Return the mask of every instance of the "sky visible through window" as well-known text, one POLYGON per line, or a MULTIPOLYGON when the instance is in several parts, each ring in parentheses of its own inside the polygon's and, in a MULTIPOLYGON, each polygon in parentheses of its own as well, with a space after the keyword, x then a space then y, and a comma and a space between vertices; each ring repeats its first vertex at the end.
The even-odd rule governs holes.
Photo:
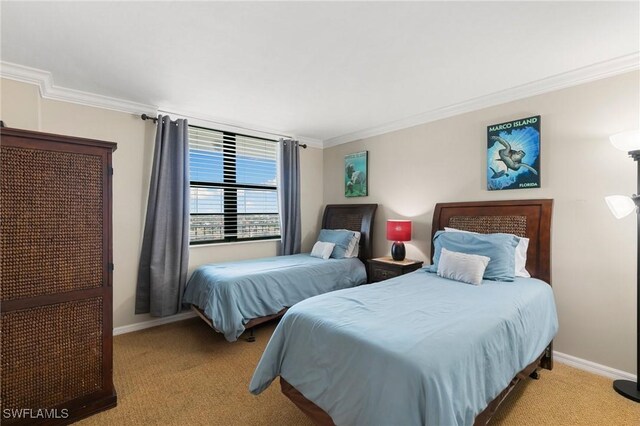
MULTIPOLYGON (((236 183, 242 184, 276 186, 276 159, 262 158, 254 156, 238 155, 236 162, 236 183)), ((190 159, 190 180, 195 181, 213 183, 223 183, 223 161, 222 152, 196 149, 191 148, 189 153, 190 159)), ((238 189, 238 213, 277 213, 277 194, 275 190, 246 189, 238 189)), ((223 190, 219 188, 204 188, 192 187, 191 194, 191 212, 204 213, 223 213, 224 209, 223 200, 223 190)))

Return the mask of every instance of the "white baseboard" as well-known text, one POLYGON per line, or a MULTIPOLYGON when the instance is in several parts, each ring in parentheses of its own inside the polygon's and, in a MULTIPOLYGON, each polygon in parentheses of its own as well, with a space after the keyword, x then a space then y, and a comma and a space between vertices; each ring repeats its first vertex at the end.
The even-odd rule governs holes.
POLYGON ((637 381, 637 376, 630 373, 593 362, 559 352, 554 351, 554 360, 566 365, 585 371, 613 379, 622 379, 634 381, 637 381))
POLYGON ((191 311, 170 316, 128 325, 117 327, 113 329, 113 335, 119 335, 150 328, 166 324, 184 320, 191 318, 196 316, 195 312, 191 311))

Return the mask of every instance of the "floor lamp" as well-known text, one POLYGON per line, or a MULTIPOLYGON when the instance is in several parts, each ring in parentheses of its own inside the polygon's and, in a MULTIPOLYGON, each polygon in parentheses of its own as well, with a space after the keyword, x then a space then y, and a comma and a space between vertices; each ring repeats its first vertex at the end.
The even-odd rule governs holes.
MULTIPOLYGON (((637 240, 638 247, 637 252, 637 272, 636 285, 638 289, 636 313, 637 317, 637 367, 636 374, 640 376, 640 213, 637 208, 640 207, 640 131, 633 131, 617 134, 610 137, 611 142, 616 148, 628 152, 630 157, 634 159, 638 165, 637 178, 637 194, 630 197, 617 195, 606 197, 606 201, 611 211, 616 218, 620 219, 634 212, 637 212, 637 231, 638 235, 637 240)), ((627 398, 640 403, 640 380, 636 379, 636 382, 628 380, 615 380, 612 387, 620 394, 627 398)))

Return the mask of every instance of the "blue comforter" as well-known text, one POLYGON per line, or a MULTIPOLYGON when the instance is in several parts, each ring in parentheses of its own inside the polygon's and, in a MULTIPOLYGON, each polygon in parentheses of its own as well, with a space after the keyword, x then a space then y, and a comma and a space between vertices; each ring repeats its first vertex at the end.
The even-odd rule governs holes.
POLYGON ((187 284, 183 301, 198 306, 212 321, 215 328, 222 333, 228 341, 235 341, 243 333, 245 324, 251 319, 274 314, 307 298, 331 291, 352 287, 366 282, 366 271, 362 262, 357 258, 345 259, 321 259, 312 257, 308 254, 290 255, 226 263, 202 265, 194 271, 187 284))
POLYGON ((479 287, 441 278, 430 272, 418 271, 376 284, 334 292, 305 300, 289 310, 278 325, 258 365, 250 384, 250 391, 255 394, 262 392, 279 375, 331 416, 336 425, 472 425, 475 418, 508 384, 516 374, 538 357, 556 334, 558 327, 556 311, 551 287, 542 281, 530 278, 519 278, 509 283, 485 281, 479 287))

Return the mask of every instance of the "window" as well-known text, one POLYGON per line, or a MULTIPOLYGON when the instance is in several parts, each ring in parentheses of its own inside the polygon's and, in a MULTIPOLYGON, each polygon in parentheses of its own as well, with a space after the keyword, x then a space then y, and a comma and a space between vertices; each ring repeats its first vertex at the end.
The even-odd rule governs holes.
POLYGON ((195 244, 280 238, 276 178, 276 151, 277 145, 275 141, 193 126, 189 126, 190 196, 190 243, 195 244))

